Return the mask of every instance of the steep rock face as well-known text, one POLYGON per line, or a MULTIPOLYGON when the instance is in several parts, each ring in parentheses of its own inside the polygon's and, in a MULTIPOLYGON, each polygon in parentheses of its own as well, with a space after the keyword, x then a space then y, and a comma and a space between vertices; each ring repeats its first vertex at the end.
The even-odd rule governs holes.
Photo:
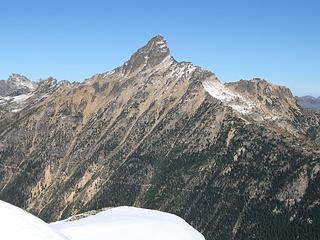
POLYGON ((319 116, 313 113, 306 115, 295 103, 289 91, 260 81, 254 81, 223 85, 214 74, 188 63, 174 61, 163 37, 157 36, 149 41, 147 45, 140 49, 122 66, 112 71, 96 75, 80 84, 58 83, 53 79, 49 79, 38 86, 19 111, 9 112, 7 103, 0 106, 0 111, 7 111, 0 117, 0 198, 29 210, 46 220, 55 220, 93 209, 126 205, 156 209, 177 214, 203 233, 207 239, 283 239, 319 237, 319 192, 318 183, 320 176, 319 153, 320 149, 317 141, 305 137, 306 129, 311 126, 320 126, 319 116), (276 122, 276 118, 267 118, 268 114, 279 116, 290 128, 276 122), (274 101, 275 109, 266 102, 274 101))

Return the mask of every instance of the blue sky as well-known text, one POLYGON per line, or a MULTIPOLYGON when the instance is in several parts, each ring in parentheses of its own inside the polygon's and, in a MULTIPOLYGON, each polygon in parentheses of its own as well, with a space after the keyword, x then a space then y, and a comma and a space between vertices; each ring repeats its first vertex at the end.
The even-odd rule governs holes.
POLYGON ((206 68, 216 73, 221 80, 225 82, 262 77, 273 83, 289 86, 296 95, 310 95, 320 96, 320 5, 319 1, 271 0, 267 1, 251 0, 190 1, 186 0, 130 1, 100 1, 96 0, 86 1, 59 0, 51 1, 11 1, 1 1, 0 8, 0 79, 5 79, 12 73, 21 73, 32 79, 45 78, 49 76, 74 81, 80 81, 94 74, 107 71, 123 63, 134 52, 156 34, 162 34, 167 40, 173 56, 180 61, 191 61, 196 65, 206 68))

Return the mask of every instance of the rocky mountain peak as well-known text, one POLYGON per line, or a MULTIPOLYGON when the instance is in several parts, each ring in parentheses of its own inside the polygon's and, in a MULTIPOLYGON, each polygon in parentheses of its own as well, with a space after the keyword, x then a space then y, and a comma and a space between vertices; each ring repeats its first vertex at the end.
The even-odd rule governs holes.
POLYGON ((165 56, 170 55, 170 51, 167 45, 167 43, 164 37, 160 35, 156 35, 158 36, 153 37, 146 45, 138 50, 139 53, 143 53, 148 55, 151 56, 158 55, 160 54, 165 56))
POLYGON ((227 84, 229 87, 234 89, 240 93, 242 94, 249 95, 265 95, 270 96, 272 95, 280 98, 287 99, 294 99, 294 97, 291 91, 291 90, 286 87, 273 84, 264 79, 258 78, 254 78, 251 80, 241 80, 237 82, 227 84))
POLYGON ((226 87, 233 92, 236 93, 244 98, 249 102, 250 102, 254 109, 257 109, 253 112, 259 112, 258 116, 264 119, 269 119, 292 118, 296 115, 300 113, 300 109, 297 105, 296 100, 291 91, 286 87, 272 84, 264 79, 258 78, 254 78, 250 80, 242 80, 235 82, 225 84, 226 87))
MULTIPOLYGON (((262 79, 255 79, 224 84, 212 73, 186 62, 178 62, 173 59, 163 37, 156 36, 140 49, 123 65, 109 72, 95 75, 83 83, 63 83, 51 78, 39 82, 36 90, 29 93, 0 98, 0 199, 22 206, 46 220, 58 220, 86 211, 122 205, 131 205, 153 209, 162 209, 180 216, 203 232, 207 239, 278 239, 285 235, 290 237, 282 239, 320 239, 318 232, 319 220, 314 213, 318 213, 320 168, 319 160, 320 113, 305 111, 298 106, 287 88, 274 85, 262 79)), ((0 83, 0 92, 17 94, 15 86, 6 80, 0 83)))
POLYGON ((58 87, 59 87, 59 83, 58 80, 52 77, 48 77, 47 79, 41 80, 39 82, 38 86, 36 90, 39 93, 49 93, 51 92, 58 87))
POLYGON ((31 91, 35 89, 36 88, 36 84, 32 81, 30 80, 26 77, 22 75, 13 73, 15 74, 10 75, 8 79, 8 82, 13 84, 21 88, 25 88, 31 91))
POLYGON ((37 84, 26 77, 22 75, 18 74, 13 74, 7 79, 9 80, 0 80, 0 96, 15 96, 28 93, 36 89, 37 84))
POLYGON ((170 50, 167 45, 167 43, 163 36, 158 35, 154 37, 148 42, 148 43, 131 56, 131 58, 122 66, 124 73, 130 73, 150 67, 154 67, 162 62, 167 59, 172 61, 172 57, 170 55, 170 50))
POLYGON ((25 81, 30 81, 28 78, 22 75, 15 73, 13 73, 9 76, 8 81, 18 82, 25 81))
POLYGON ((17 82, 26 81, 24 82, 29 82, 30 80, 26 77, 22 75, 14 73, 10 75, 8 79, 8 81, 17 82))

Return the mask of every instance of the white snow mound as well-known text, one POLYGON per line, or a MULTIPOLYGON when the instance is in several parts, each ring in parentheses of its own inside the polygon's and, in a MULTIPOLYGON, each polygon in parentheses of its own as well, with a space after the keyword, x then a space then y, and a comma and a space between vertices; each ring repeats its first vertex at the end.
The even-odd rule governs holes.
POLYGON ((65 240, 68 239, 55 231, 46 223, 34 216, 19 208, 7 203, 0 200, 0 239, 3 240, 65 240))
POLYGON ((153 210, 142 209, 131 207, 118 207, 101 212, 95 215, 84 218, 79 220, 71 221, 66 220, 53 223, 51 225, 54 229, 62 233, 71 240, 124 240, 174 240, 206 240, 202 235, 183 220, 175 215, 153 210))
POLYGON ((56 222, 49 225, 38 218, 19 208, 0 200, 0 239, 3 240, 107 240, 151 240, 205 240, 203 236, 182 219, 174 215, 158 211, 128 207, 121 207, 110 209, 88 217, 73 221, 67 220, 56 222))

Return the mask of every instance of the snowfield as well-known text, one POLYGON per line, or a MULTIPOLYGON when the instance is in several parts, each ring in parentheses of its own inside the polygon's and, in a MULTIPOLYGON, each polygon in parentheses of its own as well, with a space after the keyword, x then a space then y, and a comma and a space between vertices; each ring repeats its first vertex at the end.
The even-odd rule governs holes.
POLYGON ((3 240, 67 240, 67 238, 53 230, 49 225, 36 217, 19 208, 5 202, 0 201, 0 239, 3 240))
POLYGON ((71 240, 104 240, 108 239, 113 240, 185 240, 204 240, 204 237, 182 219, 174 215, 158 211, 129 207, 119 207, 104 211, 89 217, 74 221, 62 221, 50 224, 54 229, 61 232, 71 240))
POLYGON ((247 99, 239 94, 234 92, 226 87, 221 82, 217 81, 212 81, 208 80, 203 83, 203 85, 204 89, 213 97, 219 100, 228 105, 235 110, 243 114, 247 114, 251 113, 255 105, 251 100, 247 99))
POLYGON ((1 228, 0 235, 0 240, 151 240, 206 240, 203 236, 182 219, 174 215, 158 211, 128 207, 123 207, 113 208, 88 217, 73 221, 69 219, 49 224, 46 223, 34 216, 19 208, 4 202, 0 200, 0 224, 1 228))

